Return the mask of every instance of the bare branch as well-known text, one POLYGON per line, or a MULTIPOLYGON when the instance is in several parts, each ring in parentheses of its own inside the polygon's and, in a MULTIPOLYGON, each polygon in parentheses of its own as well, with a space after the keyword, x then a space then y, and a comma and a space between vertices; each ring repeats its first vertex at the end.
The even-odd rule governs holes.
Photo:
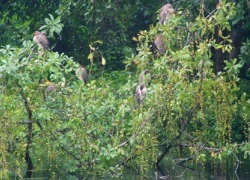
POLYGON ((208 20, 217 10, 218 9, 214 9, 207 17, 206 15, 206 20, 208 20))

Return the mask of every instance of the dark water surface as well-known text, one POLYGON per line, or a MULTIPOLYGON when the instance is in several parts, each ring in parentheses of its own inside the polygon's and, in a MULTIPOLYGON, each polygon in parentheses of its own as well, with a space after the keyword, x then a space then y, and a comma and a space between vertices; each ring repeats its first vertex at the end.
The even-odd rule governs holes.
MULTIPOLYGON (((142 176, 134 174, 131 172, 126 172, 121 179, 156 179, 179 180, 250 180, 250 158, 246 159, 240 156, 238 157, 241 161, 237 169, 237 174, 235 173, 237 165, 237 161, 233 158, 228 158, 225 162, 221 163, 221 162, 208 161, 204 164, 198 164, 194 162, 187 162, 182 165, 177 165, 173 160, 169 160, 166 158, 162 161, 158 169, 152 170, 148 176, 142 176)), ((120 179, 118 178, 111 178, 114 179, 120 179)))
MULTIPOLYGON (((95 180, 104 179, 123 179, 134 180, 149 179, 158 180, 162 179, 173 180, 250 180, 250 158, 246 159, 239 155, 238 157, 241 162, 237 169, 237 174, 235 173, 237 165, 237 162, 234 157, 229 158, 222 162, 211 160, 213 161, 207 161, 203 164, 197 163, 193 161, 189 161, 180 166, 176 164, 175 160, 166 158, 163 159, 158 168, 153 169, 149 171, 148 175, 142 175, 138 174, 131 170, 127 169, 123 172, 121 176, 115 177, 108 177, 84 176, 79 177, 62 172, 60 179, 70 180, 81 179, 97 179, 95 180), (65 177, 63 174, 65 173, 65 177)), ((54 179, 52 178, 48 178, 48 176, 41 177, 38 172, 33 172, 33 179, 54 179)))
POLYGON ((237 174, 235 173, 237 165, 237 162, 232 159, 228 159, 225 163, 213 162, 207 162, 204 164, 199 164, 193 165, 190 163, 185 163, 187 164, 181 166, 174 163, 166 160, 161 164, 159 170, 158 168, 157 175, 158 177, 155 179, 161 179, 164 177, 166 177, 170 179, 193 180, 227 180, 250 180, 250 159, 246 160, 243 159, 239 165, 237 169, 237 174))

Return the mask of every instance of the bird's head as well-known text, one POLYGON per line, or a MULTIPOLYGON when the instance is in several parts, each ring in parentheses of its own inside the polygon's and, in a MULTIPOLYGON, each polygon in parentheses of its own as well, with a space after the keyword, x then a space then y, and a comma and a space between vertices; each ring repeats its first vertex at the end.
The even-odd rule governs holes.
POLYGON ((36 31, 32 34, 35 35, 39 35, 41 33, 38 31, 36 31))
POLYGON ((173 13, 175 11, 172 5, 173 4, 168 3, 167 5, 166 3, 166 9, 167 9, 169 13, 173 13))

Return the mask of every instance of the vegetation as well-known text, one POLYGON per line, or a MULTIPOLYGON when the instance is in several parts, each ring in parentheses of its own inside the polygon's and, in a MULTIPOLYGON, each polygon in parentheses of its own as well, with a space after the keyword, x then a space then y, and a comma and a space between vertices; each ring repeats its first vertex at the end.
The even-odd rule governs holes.
POLYGON ((221 161, 231 155, 239 163, 238 153, 243 153, 246 160, 250 155, 250 125, 249 56, 250 4, 244 0, 234 2, 222 0, 217 4, 213 2, 171 1, 176 11, 164 26, 157 22, 157 12, 165 1, 155 1, 149 4, 147 0, 137 0, 132 2, 127 0, 97 1, 93 0, 89 1, 85 0, 75 2, 70 0, 56 1, 39 1, 28 1, 18 0, 14 2, 1 1, 0 39, 1 45, 0 56, 0 179, 6 179, 45 176, 51 179, 60 179, 64 177, 83 177, 88 175, 120 177, 127 166, 141 174, 146 174, 150 168, 160 164, 163 158, 169 155, 170 150, 185 149, 185 159, 177 163, 184 163, 192 159, 194 163, 204 163, 210 158, 221 161), (147 68, 152 76, 150 81, 145 82, 147 89, 146 97, 141 105, 136 102, 134 94, 140 73, 147 68), (32 33, 38 29, 47 34, 51 43, 51 51, 45 51, 32 42, 32 33), (153 45, 154 38, 161 33, 167 48, 165 54, 160 54, 153 45), (85 66, 88 73, 88 79, 86 84, 76 77, 76 72, 80 64, 85 66))

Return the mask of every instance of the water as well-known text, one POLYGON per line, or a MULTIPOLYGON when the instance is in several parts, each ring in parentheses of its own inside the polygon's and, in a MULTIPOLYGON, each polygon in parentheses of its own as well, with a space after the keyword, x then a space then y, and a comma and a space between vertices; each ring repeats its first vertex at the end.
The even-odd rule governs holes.
MULTIPOLYGON (((177 165, 173 159, 164 158, 160 164, 158 168, 152 169, 152 171, 147 175, 142 176, 135 173, 129 170, 124 173, 122 179, 131 179, 135 180, 144 179, 151 179, 158 180, 162 179, 173 180, 227 180, 250 180, 250 159, 243 159, 243 156, 237 156, 242 161, 239 164, 236 175, 235 171, 237 166, 237 163, 234 157, 228 158, 225 162, 221 162, 213 160, 211 161, 207 160, 204 164, 193 162, 194 161, 189 161, 182 165, 177 165)), ((111 179, 116 179, 115 177, 111 179)))
MULTIPOLYGON (((177 165, 175 160, 167 156, 162 161, 159 165, 159 167, 152 168, 147 175, 141 175, 132 170, 128 168, 124 171, 121 176, 116 177, 114 176, 110 177, 92 176, 86 176, 82 175, 81 177, 67 174, 64 171, 63 179, 95 179, 123 179, 134 180, 149 179, 158 180, 162 179, 175 180, 231 180, 250 180, 250 158, 244 160, 242 155, 237 156, 242 161, 239 165, 237 171, 237 175, 235 172, 237 165, 237 163, 234 157, 230 157, 223 162, 221 162, 214 160, 208 160, 203 164, 192 161, 188 161, 182 165, 177 165)), ((48 174, 45 172, 43 173, 34 171, 33 174, 33 178, 38 179, 55 179, 52 177, 50 175, 41 177, 41 174, 48 174)))
POLYGON ((164 159, 164 160, 160 165, 157 172, 157 178, 155 179, 160 179, 163 177, 168 177, 169 179, 192 180, 198 180, 196 179, 205 180, 239 180, 237 179, 244 180, 250 180, 250 159, 248 159, 244 160, 240 155, 239 159, 242 160, 238 167, 237 171, 237 175, 235 172, 237 165, 237 164, 236 160, 232 157, 233 158, 229 158, 224 162, 222 163, 218 161, 208 161, 204 164, 196 163, 191 161, 186 163, 184 164, 186 165, 178 165, 171 160, 164 159))

